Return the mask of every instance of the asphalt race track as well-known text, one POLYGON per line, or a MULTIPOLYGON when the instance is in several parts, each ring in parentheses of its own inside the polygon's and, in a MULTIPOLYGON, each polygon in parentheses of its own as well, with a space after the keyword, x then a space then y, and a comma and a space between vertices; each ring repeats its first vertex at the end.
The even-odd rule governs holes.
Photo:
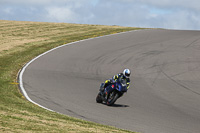
POLYGON ((161 30, 147 30, 135 31, 92 39, 79 42, 56 49, 42 56, 31 63, 25 70, 23 74, 23 85, 30 99, 39 104, 45 107, 61 113, 86 120, 130 130, 145 133, 200 133, 200 31, 189 31, 161 30), (100 83, 118 73, 122 72, 124 68, 128 68, 132 71, 130 88, 126 94, 118 100, 114 106, 110 107, 103 104, 96 103, 95 99, 99 89, 100 83))

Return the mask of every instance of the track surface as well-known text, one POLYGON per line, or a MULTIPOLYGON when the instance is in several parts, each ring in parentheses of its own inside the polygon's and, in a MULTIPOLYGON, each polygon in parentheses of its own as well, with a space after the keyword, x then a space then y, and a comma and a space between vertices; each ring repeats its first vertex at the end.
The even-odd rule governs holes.
POLYGON ((52 110, 75 117, 103 124, 111 125, 116 127, 144 133, 200 133, 200 31, 181 31, 159 30, 142 30, 98 38, 77 43, 57 49, 39 58, 30 64, 26 69, 23 75, 23 85, 30 98, 37 103, 52 110), (132 71, 130 90, 122 98, 118 99, 116 103, 113 107, 109 107, 103 104, 97 104, 95 99, 98 92, 100 83, 118 73, 123 71, 124 68, 130 68, 132 71))

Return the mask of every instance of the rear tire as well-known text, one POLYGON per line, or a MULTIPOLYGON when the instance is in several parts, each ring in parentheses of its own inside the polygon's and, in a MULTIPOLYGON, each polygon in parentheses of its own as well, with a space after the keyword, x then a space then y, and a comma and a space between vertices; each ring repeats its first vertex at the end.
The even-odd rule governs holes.
POLYGON ((96 98, 96 102, 98 103, 102 103, 103 101, 101 97, 101 96, 100 92, 99 92, 96 98))
POLYGON ((106 103, 108 106, 112 106, 116 101, 119 97, 119 94, 114 91, 110 93, 109 96, 108 101, 106 103), (111 97, 111 98, 110 100, 110 95, 114 95, 111 97), (112 94, 112 93, 113 93, 114 94, 112 94))

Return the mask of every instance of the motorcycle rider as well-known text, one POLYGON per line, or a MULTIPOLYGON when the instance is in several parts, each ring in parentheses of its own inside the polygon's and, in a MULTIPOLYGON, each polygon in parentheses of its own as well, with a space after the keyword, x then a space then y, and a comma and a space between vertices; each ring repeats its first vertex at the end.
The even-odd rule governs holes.
POLYGON ((120 74, 115 75, 110 79, 106 80, 105 82, 101 84, 100 91, 103 93, 106 87, 110 85, 111 83, 115 83, 118 79, 122 78, 122 79, 126 80, 127 86, 127 90, 129 88, 130 84, 130 77, 129 79, 131 72, 129 69, 124 69, 123 73, 118 73, 120 74))

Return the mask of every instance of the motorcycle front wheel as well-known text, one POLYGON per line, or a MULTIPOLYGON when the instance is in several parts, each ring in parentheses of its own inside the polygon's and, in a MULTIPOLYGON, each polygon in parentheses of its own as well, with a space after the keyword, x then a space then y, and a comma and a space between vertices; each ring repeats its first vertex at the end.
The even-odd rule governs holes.
POLYGON ((119 97, 119 95, 116 91, 112 91, 114 92, 111 92, 108 96, 106 104, 109 106, 112 106, 116 101, 119 97))

